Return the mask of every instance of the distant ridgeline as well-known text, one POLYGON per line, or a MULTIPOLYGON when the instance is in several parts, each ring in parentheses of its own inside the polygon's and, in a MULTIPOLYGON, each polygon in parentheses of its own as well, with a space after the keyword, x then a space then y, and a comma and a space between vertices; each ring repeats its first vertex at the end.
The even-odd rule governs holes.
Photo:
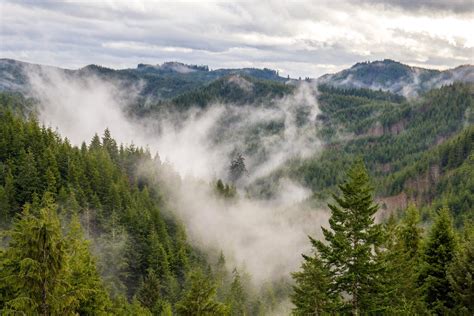
POLYGON ((209 70, 208 66, 188 65, 176 62, 168 62, 161 65, 153 65, 139 64, 137 68, 116 70, 96 65, 90 65, 77 70, 70 70, 53 67, 31 64, 9 59, 0 59, 0 91, 10 91, 29 92, 29 73, 33 72, 41 74, 52 70, 74 78, 84 78, 95 76, 107 81, 113 82, 123 87, 133 87, 140 84, 139 96, 148 102, 152 103, 172 98, 194 89, 201 88, 213 81, 220 78, 232 76, 242 76, 284 83, 288 79, 279 76, 277 71, 269 69, 246 68, 240 69, 225 69, 209 70))

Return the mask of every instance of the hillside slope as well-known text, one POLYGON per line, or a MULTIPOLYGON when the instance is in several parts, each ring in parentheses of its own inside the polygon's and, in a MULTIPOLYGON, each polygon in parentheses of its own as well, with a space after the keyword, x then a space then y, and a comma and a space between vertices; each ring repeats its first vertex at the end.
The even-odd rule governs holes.
POLYGON ((443 71, 413 67, 392 60, 386 59, 382 61, 366 62, 356 64, 350 68, 334 74, 327 74, 317 79, 320 84, 327 84, 335 87, 346 88, 367 88, 375 90, 382 90, 410 97, 414 97, 434 88, 438 88, 444 85, 450 84, 454 82, 474 82, 474 66, 470 65, 465 65, 443 71))

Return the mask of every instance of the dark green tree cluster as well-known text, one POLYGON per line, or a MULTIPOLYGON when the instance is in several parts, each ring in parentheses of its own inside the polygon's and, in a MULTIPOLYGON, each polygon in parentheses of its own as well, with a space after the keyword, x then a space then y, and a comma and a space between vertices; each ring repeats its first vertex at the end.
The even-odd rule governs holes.
MULTIPOLYGON (((158 186, 150 185, 147 178, 138 176, 136 170, 141 165, 157 164, 147 150, 133 146, 119 146, 106 129, 102 138, 95 135, 89 145, 83 143, 81 147, 72 146, 67 139, 63 139, 51 129, 40 126, 34 117, 26 120, 3 108, 0 117, 0 214, 3 227, 10 227, 14 219, 26 205, 39 205, 41 198, 45 196, 58 205, 57 212, 61 221, 67 223, 73 214, 78 214, 82 220, 84 233, 93 241, 91 249, 96 252, 98 269, 105 286, 115 301, 136 297, 136 304, 143 306, 154 312, 171 307, 177 302, 186 282, 187 271, 194 266, 200 266, 206 260, 195 254, 187 242, 185 232, 180 223, 171 216, 163 214, 162 192, 158 186), (144 294, 153 289, 159 289, 153 298, 143 298, 144 294)), ((81 243, 82 228, 70 227, 67 244, 81 243)), ((64 265, 78 270, 91 268, 96 263, 88 262, 89 267, 72 259, 64 265)), ((5 250, 8 257, 15 246, 13 240, 5 250)), ((55 237, 61 245, 57 251, 68 251, 62 245, 63 237, 55 237)), ((85 247, 78 244, 74 251, 86 253, 85 247)), ((55 276, 64 274, 56 271, 55 276)), ((24 235, 25 240, 31 236, 24 235)))
POLYGON ((292 161, 288 169, 289 176, 311 187, 316 197, 323 199, 330 197, 330 193, 343 179, 345 170, 349 167, 354 156, 361 156, 367 164, 376 185, 376 196, 393 196, 403 192, 420 204, 439 209, 446 202, 453 213, 457 227, 468 217, 472 207, 472 166, 471 157, 473 150, 474 99, 472 95, 472 84, 455 83, 432 91, 418 99, 407 101, 385 100, 357 89, 342 89, 322 87, 319 98, 321 113, 318 117, 319 133, 326 133, 331 136, 325 149, 313 158, 292 161), (340 134, 350 137, 340 139, 340 134))
POLYGON ((0 277, 2 281, 0 287, 0 311, 4 314, 10 314, 14 315, 18 313, 46 315, 99 314, 105 314, 113 312, 113 306, 97 271, 95 262, 90 252, 88 241, 84 239, 78 218, 75 214, 70 222, 67 235, 62 234, 61 224, 56 212, 57 208, 53 201, 51 194, 47 191, 40 204, 26 204, 11 230, 6 233, 10 236, 9 246, 6 250, 0 253, 0 277))
POLYGON ((347 180, 339 186, 342 196, 334 196, 336 204, 328 205, 331 210, 330 229, 323 228, 325 242, 310 238, 314 252, 312 256, 303 256, 304 260, 300 271, 293 274, 296 283, 292 297, 295 315, 315 315, 339 313, 358 315, 375 313, 400 314, 435 314, 470 315, 473 311, 472 298, 474 294, 472 276, 472 227, 466 227, 466 232, 461 247, 448 208, 443 208, 438 212, 427 236, 423 235, 418 211, 414 206, 410 206, 399 224, 392 218, 384 225, 376 224, 374 216, 378 208, 373 199, 373 191, 364 166, 360 161, 351 167, 347 175, 347 180))
POLYGON ((237 194, 235 186, 227 184, 224 184, 222 180, 220 178, 215 184, 215 191, 218 196, 229 199, 229 198, 233 198, 236 197, 236 193, 237 194))
POLYGON ((229 178, 232 183, 236 182, 243 176, 247 173, 247 170, 245 164, 245 159, 241 153, 237 153, 235 157, 235 158, 232 159, 229 169, 229 178))

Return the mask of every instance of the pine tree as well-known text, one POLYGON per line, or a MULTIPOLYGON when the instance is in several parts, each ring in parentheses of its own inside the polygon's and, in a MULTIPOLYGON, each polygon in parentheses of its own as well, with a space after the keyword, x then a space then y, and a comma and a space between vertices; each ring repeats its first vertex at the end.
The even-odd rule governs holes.
POLYGON ((247 299, 246 294, 241 282, 241 278, 239 272, 234 268, 233 274, 233 278, 230 287, 229 294, 227 298, 227 304, 230 309, 229 315, 235 316, 240 315, 246 315, 246 305, 247 299))
POLYGON ((25 207, 20 220, 16 222, 10 232, 11 240, 9 246, 5 251, 1 274, 11 296, 5 299, 3 312, 23 311, 29 314, 38 314, 42 315, 61 314, 69 305, 73 301, 71 296, 67 294, 67 273, 66 246, 61 234, 60 224, 54 210, 55 206, 50 199, 47 199, 45 207, 40 210, 38 218, 31 214, 28 206, 25 207))
POLYGON ((149 233, 147 243, 148 241, 147 259, 148 267, 154 270, 159 279, 164 283, 168 283, 170 276, 171 278, 169 264, 167 255, 159 239, 155 229, 152 229, 150 235, 149 233))
POLYGON ((158 277, 153 269, 148 269, 148 273, 146 277, 142 282, 137 292, 137 298, 140 303, 154 313, 157 313, 160 308, 157 303, 160 303, 161 295, 161 287, 160 282, 158 277))
POLYGON ((214 271, 214 278, 216 282, 217 290, 217 295, 218 299, 223 300, 225 299, 225 295, 227 294, 228 282, 228 273, 226 267, 226 262, 225 257, 222 251, 221 251, 217 262, 214 271))
POLYGON ((0 184, 0 223, 4 223, 8 222, 10 210, 10 206, 8 197, 4 187, 0 184))
POLYGON ((452 263, 448 269, 448 274, 447 274, 449 282, 452 288, 452 296, 456 305, 455 311, 461 315, 474 315, 474 228, 469 228, 463 244, 460 250, 455 257, 452 263))
POLYGON ((214 285, 210 279, 203 274, 199 269, 195 271, 191 272, 188 278, 186 289, 180 301, 176 305, 176 310, 178 315, 189 316, 218 315, 227 315, 228 311, 228 307, 224 304, 220 303, 215 300, 216 290, 214 285))
POLYGON ((358 315, 362 312, 368 312, 374 310, 372 292, 376 287, 379 294, 382 289, 378 288, 380 283, 379 266, 376 254, 382 240, 381 229, 380 225, 374 223, 374 216, 378 208, 373 201, 373 189, 370 184, 368 175, 363 162, 357 161, 349 170, 347 174, 347 180, 339 187, 342 192, 342 197, 333 196, 337 204, 328 204, 332 214, 329 222, 331 229, 322 228, 324 236, 327 242, 315 241, 315 245, 319 252, 324 265, 329 269, 332 277, 331 284, 331 292, 348 295, 350 299, 344 302, 340 307, 342 311, 350 310, 354 315, 358 315))
POLYGON ((234 183, 240 179, 247 171, 245 164, 245 159, 241 153, 237 153, 236 157, 231 162, 231 164, 229 170, 229 178, 232 183, 234 183))
POLYGON ((5 192, 5 195, 9 209, 8 214, 12 215, 16 213, 17 212, 19 208, 16 197, 16 190, 14 182, 14 178, 9 167, 8 170, 5 176, 5 184, 4 188, 5 192))
MULTIPOLYGON (((309 256, 303 255, 303 262, 301 266, 301 271, 293 273, 292 276, 295 281, 295 283, 291 297, 292 303, 296 306, 293 310, 293 315, 300 315, 304 316, 309 315, 323 315, 331 312, 334 298, 330 296, 330 274, 316 252, 313 256, 309 256)), ((314 246, 315 244, 314 239, 310 239, 314 246)))
POLYGON ((452 225, 452 220, 448 209, 444 207, 439 212, 429 233, 428 240, 423 255, 423 264, 419 279, 423 296, 428 308, 433 312, 439 314, 443 314, 448 310, 454 308, 454 303, 452 297, 452 288, 447 276, 447 270, 454 258, 456 247, 456 237, 452 225))
POLYGON ((401 223, 397 224, 395 219, 392 215, 389 220, 384 226, 384 232, 385 238, 382 251, 378 254, 381 264, 381 281, 384 288, 383 295, 374 294, 375 301, 377 305, 383 307, 384 312, 392 314, 422 314, 426 312, 424 305, 420 298, 420 292, 416 284, 420 265, 422 230, 418 225, 420 220, 417 209, 411 204, 406 211, 401 223))
MULTIPOLYGON (((105 313, 110 305, 109 299, 96 268, 96 264, 94 259, 90 253, 89 242, 84 239, 81 225, 77 214, 73 214, 68 233, 66 237, 68 260, 68 267, 70 272, 69 279, 70 291, 74 293, 76 298, 75 305, 77 305, 75 310, 82 314, 89 314, 105 313)), ((70 307, 74 306, 71 303, 70 307)))
POLYGON ((97 151, 101 149, 102 144, 101 144, 99 136, 96 133, 93 137, 89 146, 89 150, 92 151, 97 151))
POLYGON ((110 129, 106 128, 103 135, 102 142, 103 146, 108 153, 112 161, 117 162, 118 160, 118 147, 116 142, 111 136, 110 129))
POLYGON ((32 152, 30 151, 27 152, 23 151, 20 154, 20 159, 18 163, 18 176, 14 179, 16 180, 17 196, 17 200, 22 204, 26 202, 31 202, 32 197, 33 193, 40 194, 39 186, 39 177, 38 172, 36 166, 36 162, 32 152))

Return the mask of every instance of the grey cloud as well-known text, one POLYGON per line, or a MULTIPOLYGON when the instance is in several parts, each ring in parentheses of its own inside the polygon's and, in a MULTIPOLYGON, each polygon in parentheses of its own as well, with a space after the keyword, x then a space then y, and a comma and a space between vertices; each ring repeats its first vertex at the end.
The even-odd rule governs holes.
MULTIPOLYGON (((0 40, 2 57, 16 58, 32 62, 51 64, 64 67, 77 67, 92 63, 100 64, 110 67, 132 67, 141 62, 156 64, 169 60, 175 60, 196 64, 207 64, 212 68, 252 66, 278 69, 284 75, 317 77, 329 69, 339 70, 358 61, 391 58, 407 63, 414 61, 422 64, 420 54, 425 54, 424 59, 442 67, 454 67, 462 60, 472 61, 472 47, 454 43, 445 38, 424 34, 424 30, 403 33, 385 28, 379 31, 372 24, 380 21, 367 20, 367 14, 375 20, 381 14, 387 15, 387 19, 399 17, 403 13, 388 8, 396 1, 388 2, 387 6, 371 5, 382 1, 367 0, 366 5, 354 4, 348 1, 308 1, 284 3, 265 1, 256 3, 244 2, 234 3, 222 2, 198 4, 161 2, 78 2, 66 3, 53 1, 39 2, 2 2, 0 40), (422 50, 394 41, 393 37, 416 40, 422 50), (451 58, 439 53, 447 51, 453 54, 451 58), (382 30, 387 33, 381 37, 382 30)), ((459 43, 467 41, 461 35, 459 43)), ((423 17, 421 10, 415 17, 423 17)), ((443 7, 441 2, 437 2, 439 9, 443 7)), ((451 2, 443 2, 446 7, 451 2)))
POLYGON ((453 12, 459 14, 469 14, 474 13, 474 2, 471 0, 450 0, 448 1, 436 0, 373 0, 363 0, 364 2, 372 4, 378 4, 402 8, 402 9, 410 11, 415 10, 417 11, 422 10, 434 12, 453 12))

